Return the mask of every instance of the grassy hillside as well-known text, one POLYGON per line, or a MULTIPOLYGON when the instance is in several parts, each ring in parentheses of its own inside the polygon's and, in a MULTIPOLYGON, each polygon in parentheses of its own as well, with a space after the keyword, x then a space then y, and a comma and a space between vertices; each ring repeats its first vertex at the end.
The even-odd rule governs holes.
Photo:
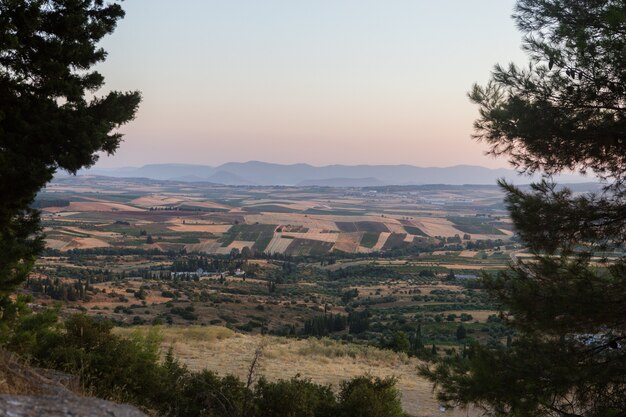
MULTIPOLYGON (((161 328, 163 352, 172 347, 177 358, 192 370, 210 369, 222 375, 232 374, 245 379, 254 352, 260 346, 264 346, 260 369, 260 373, 270 380, 289 378, 298 374, 317 383, 332 384, 336 388, 341 381, 367 373, 376 376, 384 377, 392 375, 398 377, 398 386, 402 393, 402 403, 405 411, 414 416, 429 416, 441 414, 438 403, 434 397, 431 384, 418 376, 415 370, 419 363, 417 359, 374 347, 340 342, 327 339, 296 339, 266 336, 238 334, 224 327, 212 326, 172 326, 161 328)), ((149 327, 140 326, 131 328, 115 328, 117 334, 129 336, 135 332, 147 332, 149 327)), ((445 416, 460 416, 475 415, 461 410, 447 410, 445 416)))

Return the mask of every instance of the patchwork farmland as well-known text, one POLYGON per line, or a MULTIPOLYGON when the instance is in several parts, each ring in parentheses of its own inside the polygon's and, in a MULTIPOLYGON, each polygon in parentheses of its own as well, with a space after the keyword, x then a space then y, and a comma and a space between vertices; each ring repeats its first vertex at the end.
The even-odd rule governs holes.
POLYGON ((279 254, 294 256, 319 255, 333 253, 358 254, 417 248, 452 239, 507 241, 514 234, 502 205, 500 192, 497 187, 473 186, 442 186, 439 191, 430 186, 363 188, 294 187, 232 187, 202 183, 183 183, 134 179, 114 179, 103 177, 70 177, 57 180, 38 196, 37 203, 42 209, 49 247, 60 251, 95 248, 136 248, 220 255, 246 250, 266 255, 279 254))

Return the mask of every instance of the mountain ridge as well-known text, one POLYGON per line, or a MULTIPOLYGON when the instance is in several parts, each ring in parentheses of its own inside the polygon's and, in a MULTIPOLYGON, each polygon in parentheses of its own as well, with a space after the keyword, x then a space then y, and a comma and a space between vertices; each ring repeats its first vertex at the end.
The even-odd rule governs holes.
MULTIPOLYGON (((412 185, 434 184, 467 185, 494 184, 500 177, 516 183, 529 183, 540 178, 517 174, 513 169, 499 168, 493 169, 475 165, 456 165, 448 167, 420 167, 406 164, 396 165, 349 165, 337 164, 322 166, 314 166, 306 163, 288 164, 277 164, 258 161, 230 162, 215 166, 196 164, 150 164, 139 167, 107 168, 95 168, 81 171, 78 175, 103 175, 113 177, 125 177, 146 178, 160 180, 182 180, 190 182, 205 181, 227 185, 280 185, 291 186, 296 185, 351 186, 412 185)), ((589 182, 590 178, 569 174, 564 174, 557 177, 558 181, 572 183, 589 182)))

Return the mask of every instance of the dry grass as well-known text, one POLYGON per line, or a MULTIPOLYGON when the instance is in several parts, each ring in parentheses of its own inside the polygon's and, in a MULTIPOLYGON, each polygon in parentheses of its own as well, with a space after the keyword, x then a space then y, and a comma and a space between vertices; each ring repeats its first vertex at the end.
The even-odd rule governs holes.
POLYGON ((421 217, 416 221, 412 221, 413 224, 418 227, 428 235, 431 236, 442 236, 446 237, 453 236, 457 234, 463 236, 464 233, 454 227, 454 224, 447 220, 443 218, 433 218, 421 217))
POLYGON ((100 239, 88 237, 89 238, 76 238, 72 240, 69 244, 65 246, 62 250, 80 249, 101 248, 110 246, 108 243, 100 239))
POLYGON ((91 211, 127 211, 140 212, 144 210, 135 207, 123 204, 118 203, 104 202, 71 202, 69 206, 60 211, 76 211, 80 212, 91 211))
POLYGON ((255 243, 255 241, 233 241, 227 248, 229 253, 232 249, 238 249, 239 251, 243 250, 244 247, 252 248, 255 243))
POLYGON ((76 233, 84 235, 111 238, 121 237, 121 234, 113 232, 100 231, 96 230, 88 230, 82 229, 78 227, 67 227, 67 226, 63 229, 72 233, 76 233))
POLYGON ((332 243, 336 242, 339 234, 337 233, 322 233, 321 229, 315 229, 304 233, 292 232, 284 232, 279 235, 286 236, 295 238, 313 240, 327 242, 332 243))
POLYGON ((292 239, 288 239, 284 238, 279 234, 275 234, 274 236, 265 249, 265 253, 284 253, 289 246, 293 241, 292 239))
POLYGON ((353 253, 358 251, 359 246, 363 233, 364 232, 351 232, 349 233, 340 233, 334 248, 348 253, 353 253))
POLYGON ((236 333, 228 328, 217 326, 180 326, 176 327, 172 326, 168 327, 152 326, 136 326, 131 328, 115 328, 114 333, 124 337, 130 337, 134 335, 142 335, 155 330, 159 333, 161 339, 164 345, 171 345, 177 343, 210 343, 233 337, 236 333))
POLYGON ((390 232, 400 234, 404 234, 407 232, 404 228, 397 220, 393 219, 385 218, 385 223, 384 221, 385 226, 389 229, 390 232))
POLYGON ((45 241, 46 247, 49 248, 58 250, 62 250, 65 246, 67 246, 68 242, 61 240, 56 239, 52 239, 46 238, 45 241))
POLYGON ((189 252, 195 252, 193 251, 208 253, 215 253, 221 247, 221 243, 214 239, 207 240, 203 240, 199 243, 185 245, 185 249, 189 252))
POLYGON ((74 249, 101 248, 111 246, 103 240, 96 238, 89 237, 85 238, 78 237, 76 238, 71 238, 66 241, 58 239, 45 239, 46 246, 53 249, 64 251, 74 249))
MULTIPOLYGON (((174 353, 179 360, 193 370, 209 369, 221 375, 232 374, 244 379, 255 351, 259 346, 263 346, 263 356, 260 363, 260 373, 270 380, 286 379, 299 375, 318 383, 330 384, 337 389, 341 381, 368 373, 378 377, 394 376, 398 378, 398 386, 402 394, 402 401, 405 411, 414 416, 439 415, 439 404, 434 396, 431 384, 417 375, 416 368, 420 362, 414 358, 369 346, 342 343, 328 339, 317 339, 313 338, 300 340, 266 336, 254 336, 235 333, 222 327, 209 326, 181 327, 172 326, 159 328, 163 339, 163 352, 172 347, 174 353)), ((130 336, 134 331, 147 332, 149 327, 115 329, 116 334, 130 336)), ((464 416, 468 414, 459 410, 449 410, 445 415, 452 416, 464 416)))
POLYGON ((52 371, 41 370, 37 370, 29 366, 16 355, 0 349, 0 394, 19 395, 52 395, 65 394, 69 392, 68 388, 60 383, 52 380, 41 374, 41 372, 47 372, 52 376, 66 380, 74 385, 78 385, 75 379, 63 374, 52 371))

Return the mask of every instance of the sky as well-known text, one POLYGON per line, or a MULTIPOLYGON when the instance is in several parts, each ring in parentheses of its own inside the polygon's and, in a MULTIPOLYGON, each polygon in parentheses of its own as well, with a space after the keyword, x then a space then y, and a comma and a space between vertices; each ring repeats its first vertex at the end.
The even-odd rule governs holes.
POLYGON ((521 48, 522 36, 511 18, 514 0, 183 0, 129 0, 121 3, 127 14, 114 33, 101 42, 109 57, 97 68, 106 78, 106 90, 140 90, 144 98, 135 120, 121 128, 126 137, 114 157, 102 157, 97 167, 139 166, 152 163, 189 163, 215 166, 227 162, 257 160, 276 163, 345 164, 408 164, 420 166, 448 166, 462 164, 505 167, 508 162, 483 155, 487 147, 470 139, 478 109, 466 96, 473 83, 485 84, 495 63, 528 62, 521 48))

